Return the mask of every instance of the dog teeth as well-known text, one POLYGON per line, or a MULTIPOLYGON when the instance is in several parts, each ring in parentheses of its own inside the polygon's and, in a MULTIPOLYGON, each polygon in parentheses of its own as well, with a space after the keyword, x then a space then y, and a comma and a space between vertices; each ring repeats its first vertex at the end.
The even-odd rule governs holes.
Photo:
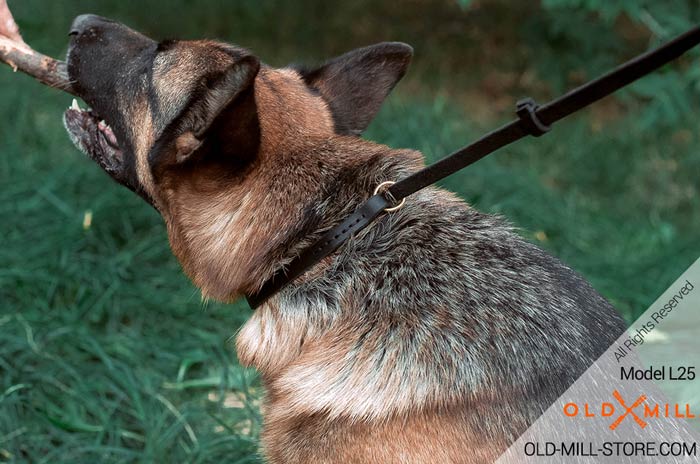
POLYGON ((79 111, 81 111, 81 109, 76 99, 74 98, 73 97, 72 103, 70 108, 79 111))

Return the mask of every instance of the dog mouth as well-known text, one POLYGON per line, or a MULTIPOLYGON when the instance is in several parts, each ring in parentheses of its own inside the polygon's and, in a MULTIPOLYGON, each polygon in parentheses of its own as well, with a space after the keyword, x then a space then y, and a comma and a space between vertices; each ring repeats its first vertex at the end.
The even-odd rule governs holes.
POLYGON ((91 109, 82 109, 74 98, 72 104, 65 112, 63 116, 64 125, 74 145, 80 150, 98 163, 105 169, 109 171, 117 171, 123 162, 123 154, 113 130, 100 116, 91 109))

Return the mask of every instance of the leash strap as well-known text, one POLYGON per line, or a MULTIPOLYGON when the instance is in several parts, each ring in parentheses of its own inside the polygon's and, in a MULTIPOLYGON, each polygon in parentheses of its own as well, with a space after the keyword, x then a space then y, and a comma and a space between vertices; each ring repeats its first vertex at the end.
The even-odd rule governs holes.
POLYGON ((517 119, 494 130, 476 141, 429 166, 397 182, 382 192, 376 193, 340 224, 327 232, 311 247, 303 251, 286 266, 277 271, 261 288, 257 293, 245 297, 253 310, 322 259, 335 251, 353 234, 363 229, 387 209, 398 205, 408 196, 470 165, 491 153, 528 135, 538 137, 548 132, 554 123, 579 110, 607 96, 675 59, 700 43, 700 25, 657 48, 636 57, 595 80, 589 82, 542 106, 537 105, 532 99, 528 98, 518 101, 516 109, 517 119))

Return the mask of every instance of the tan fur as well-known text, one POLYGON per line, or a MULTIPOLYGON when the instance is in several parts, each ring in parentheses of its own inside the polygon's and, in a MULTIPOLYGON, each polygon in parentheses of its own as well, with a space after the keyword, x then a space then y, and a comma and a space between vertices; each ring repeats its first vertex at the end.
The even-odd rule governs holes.
POLYGON ((201 70, 206 69, 214 72, 224 70, 231 62, 231 57, 221 49, 221 44, 206 40, 178 42, 170 49, 157 55, 153 65, 153 82, 159 104, 159 111, 166 119, 175 117, 181 111, 182 107, 201 77, 201 70))
POLYGON ((273 302, 262 306, 242 327, 236 339, 237 352, 240 361, 243 365, 254 366, 260 371, 265 378, 274 378, 300 356, 305 344, 317 338, 324 333, 323 327, 328 325, 331 321, 308 321, 306 317, 294 317, 286 312, 281 312, 273 302))
POLYGON ((290 419, 284 410, 283 399, 271 401, 265 412, 266 426, 262 440, 267 445, 264 450, 269 462, 273 464, 285 463, 354 464, 380 463, 385 464, 435 464, 440 463, 463 464, 480 464, 493 462, 507 445, 487 440, 478 432, 467 427, 459 413, 452 412, 426 411, 403 417, 398 417, 380 424, 353 423, 346 421, 324 421, 318 416, 300 416, 290 419))
POLYGON ((139 181, 146 191, 154 200, 159 205, 163 204, 154 186, 153 175, 148 160, 149 151, 155 140, 155 135, 153 129, 152 115, 150 106, 147 100, 143 99, 142 101, 130 101, 128 109, 124 110, 137 122, 131 128, 133 135, 133 140, 138 141, 134 149, 136 160, 136 168, 139 181))
POLYGON ((278 151, 280 143, 292 150, 302 139, 310 137, 328 137, 333 135, 333 121, 325 102, 318 96, 311 93, 295 71, 283 69, 277 70, 268 68, 262 69, 256 80, 256 100, 261 118, 262 141, 260 152, 264 154, 273 151, 278 151))
MULTIPOLYGON (((374 463, 490 463, 507 448, 508 442, 497 443, 480 435, 479 428, 464 418, 468 415, 477 415, 480 408, 489 409, 507 393, 484 384, 485 390, 475 392, 470 398, 452 397, 421 376, 421 367, 404 372, 394 360, 400 356, 391 351, 391 346, 380 346, 384 340, 363 340, 363 353, 356 353, 359 320, 352 317, 359 310, 347 307, 340 313, 348 315, 317 321, 299 307, 280 312, 273 300, 258 309, 242 328, 237 337, 237 353, 242 364, 255 366, 262 374, 268 393, 264 409, 265 429, 263 440, 266 455, 271 463, 374 463), (330 450, 328 437, 333 437, 330 450)), ((450 324, 450 314, 438 312, 437 323, 450 324)), ((385 332, 376 326, 376 334, 385 332)), ((382 321, 378 324, 388 324, 392 321, 382 321)))
MULTIPOLYGON (((261 133, 261 144, 255 168, 235 178, 215 179, 216 173, 198 171, 163 178, 161 191, 168 208, 164 214, 173 251, 183 264, 185 271, 201 289, 204 296, 230 301, 238 296, 227 293, 228 289, 241 288, 245 291, 253 291, 273 270, 261 265, 260 253, 265 249, 264 244, 284 238, 284 225, 280 229, 279 212, 283 208, 291 222, 300 216, 304 192, 289 185, 289 190, 273 193, 267 186, 278 181, 273 166, 280 162, 279 146, 284 146, 292 153, 304 152, 302 144, 333 136, 333 123, 329 112, 321 98, 312 94, 293 71, 264 68, 259 72, 255 85, 255 97, 260 119, 261 133), (234 255, 241 258, 233 263, 228 257, 234 255), (204 188, 209 194, 201 195, 204 188)), ((306 171, 309 181, 313 182, 313 171, 306 171)))

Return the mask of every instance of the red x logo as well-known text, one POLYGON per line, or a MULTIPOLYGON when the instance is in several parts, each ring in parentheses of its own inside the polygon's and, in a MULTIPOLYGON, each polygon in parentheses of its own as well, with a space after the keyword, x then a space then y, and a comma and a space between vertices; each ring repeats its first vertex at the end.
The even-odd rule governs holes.
POLYGON ((646 401, 647 397, 644 395, 642 395, 628 408, 619 392, 616 390, 612 393, 615 398, 625 410, 625 413, 619 416, 609 427, 611 430, 615 430, 622 421, 629 415, 631 415, 637 424, 642 428, 646 427, 647 423, 642 420, 634 411, 634 409, 646 401))

